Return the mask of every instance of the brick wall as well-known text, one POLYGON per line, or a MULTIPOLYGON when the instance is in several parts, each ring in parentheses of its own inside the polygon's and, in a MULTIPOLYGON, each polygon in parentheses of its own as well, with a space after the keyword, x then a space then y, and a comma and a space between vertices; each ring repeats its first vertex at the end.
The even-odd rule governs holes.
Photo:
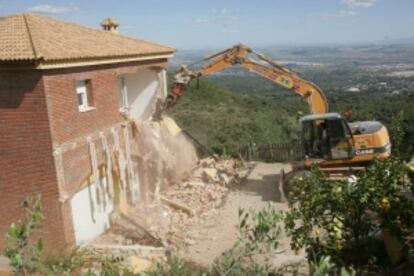
MULTIPOLYGON (((151 61, 109 65, 50 70, 45 72, 44 80, 53 144, 55 148, 63 148, 63 172, 65 179, 65 188, 71 196, 79 187, 81 181, 90 175, 91 171, 89 152, 86 137, 90 136, 99 143, 99 133, 104 132, 110 145, 114 144, 109 130, 114 127, 120 131, 120 126, 125 120, 120 114, 119 110, 118 85, 118 76, 122 74, 134 73, 143 68, 152 68, 159 70, 166 67, 166 60, 151 61), (77 80, 90 80, 94 110, 83 112, 78 111, 78 101, 76 91, 76 84, 77 80)), ((98 145, 97 152, 100 160, 104 160, 102 149, 98 145)), ((122 132, 119 133, 121 145, 123 143, 122 132)))
POLYGON ((54 163, 52 152, 52 144, 44 90, 42 79, 42 73, 38 71, 4 71, 0 71, 0 252, 3 252, 4 244, 4 236, 12 222, 15 222, 23 216, 21 204, 25 196, 40 192, 42 196, 42 201, 45 219, 42 227, 38 232, 44 239, 46 246, 59 250, 66 246, 66 241, 63 226, 62 210, 59 202, 54 163))
MULTIPOLYGON (((124 64, 39 71, 6 70, 0 71, 0 253, 4 248, 4 236, 11 223, 22 217, 22 209, 20 205, 25 196, 39 192, 42 194, 42 201, 45 218, 42 228, 37 232, 43 239, 48 250, 59 250, 72 247, 75 243, 70 200, 61 201, 58 183, 59 172, 56 171, 56 160, 53 155, 58 147, 64 149, 63 158, 64 175, 68 180, 66 184, 71 197, 78 188, 81 181, 91 173, 89 153, 87 149, 86 136, 93 136, 96 140, 102 130, 110 133, 110 128, 115 126, 119 128, 124 119, 119 113, 117 77, 121 74, 133 73, 143 67, 153 67, 157 70, 166 66, 166 60, 157 60, 124 64), (76 91, 76 80, 91 80, 93 99, 95 109, 87 112, 79 112, 76 91)), ((112 140, 108 139, 109 144, 113 144, 112 140)), ((122 143, 122 133, 119 133, 122 143)), ((101 156, 103 152, 97 152, 101 156)))
POLYGON ((151 67, 158 68, 166 66, 166 60, 155 60, 157 61, 137 62, 130 64, 119 64, 113 65, 51 70, 45 72, 44 80, 53 140, 54 145, 59 145, 76 140, 85 136, 123 121, 123 119, 119 112, 118 95, 118 83, 117 79, 120 74, 132 73, 144 67, 151 67), (85 112, 79 112, 76 91, 76 80, 90 80, 93 97, 93 106, 97 109, 85 112))

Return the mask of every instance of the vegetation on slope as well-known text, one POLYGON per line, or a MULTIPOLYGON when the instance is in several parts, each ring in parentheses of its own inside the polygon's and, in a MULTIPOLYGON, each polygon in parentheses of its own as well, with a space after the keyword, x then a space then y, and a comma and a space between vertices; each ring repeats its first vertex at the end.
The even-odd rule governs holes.
MULTIPOLYGON (((308 107, 301 97, 283 89, 263 78, 256 76, 236 76, 218 75, 200 80, 200 89, 196 88, 195 81, 190 87, 173 111, 173 115, 181 126, 202 143, 206 145, 215 152, 221 154, 225 153, 237 157, 240 147, 255 143, 257 148, 265 147, 270 144, 287 143, 294 142, 298 137, 298 112, 307 113, 308 107)), ((401 143, 407 159, 414 154, 414 146, 412 142, 414 138, 414 109, 410 107, 414 102, 414 94, 408 92, 398 95, 391 95, 385 91, 372 89, 365 92, 357 93, 346 92, 336 86, 343 87, 350 73, 338 75, 333 76, 333 81, 329 80, 325 73, 318 77, 320 81, 322 89, 326 91, 331 111, 341 113, 351 108, 353 113, 351 121, 373 120, 382 121, 392 133, 391 124, 394 118, 400 115, 405 135, 401 143)), ((360 83, 369 83, 368 79, 361 78, 360 83)), ((399 83, 388 82, 397 87, 399 83)))
POLYGON ((201 143, 209 148, 216 153, 221 154, 225 154, 237 157, 240 149, 248 145, 261 145, 278 143, 292 141, 297 137, 297 119, 296 114, 291 112, 284 104, 271 101, 268 99, 242 95, 219 86, 208 80, 201 80, 198 90, 195 83, 189 86, 187 91, 174 108, 172 114, 180 126, 189 133, 201 143))

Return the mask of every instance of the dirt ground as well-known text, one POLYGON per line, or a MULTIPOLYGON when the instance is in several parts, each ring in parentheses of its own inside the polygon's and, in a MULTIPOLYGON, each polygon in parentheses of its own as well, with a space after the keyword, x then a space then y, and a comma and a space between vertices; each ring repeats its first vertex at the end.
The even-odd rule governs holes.
MULTIPOLYGON (((248 176, 246 181, 237 188, 231 191, 225 204, 220 208, 205 213, 200 219, 198 225, 194 225, 188 230, 193 237, 197 237, 187 248, 183 250, 178 254, 186 260, 191 261, 202 266, 209 266, 218 257, 224 252, 232 247, 237 238, 238 212, 239 208, 250 209, 248 208, 260 209, 264 207, 268 204, 273 204, 278 210, 287 210, 287 204, 281 200, 282 197, 277 186, 279 173, 282 168, 288 170, 290 165, 278 163, 261 163, 259 162, 254 164, 254 168, 248 176)), ((300 261, 304 259, 303 251, 298 257, 290 250, 289 239, 283 238, 276 252, 269 257, 273 266, 277 267, 291 263, 300 261)))

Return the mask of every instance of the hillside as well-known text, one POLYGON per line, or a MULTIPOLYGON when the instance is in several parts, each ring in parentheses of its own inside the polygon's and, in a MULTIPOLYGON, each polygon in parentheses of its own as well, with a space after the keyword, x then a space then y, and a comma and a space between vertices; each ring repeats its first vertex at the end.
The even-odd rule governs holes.
POLYGON ((202 144, 206 146, 216 153, 237 156, 239 149, 251 144, 260 145, 280 143, 293 141, 297 135, 297 119, 295 113, 289 112, 289 109, 282 103, 277 103, 267 99, 244 95, 242 95, 218 85, 208 80, 201 80, 199 89, 197 89, 195 84, 190 85, 187 91, 174 108, 172 114, 180 126, 188 132, 202 144))
MULTIPOLYGON (((266 149, 270 144, 275 144, 296 142, 299 136, 298 112, 306 113, 309 109, 300 97, 282 89, 267 81, 257 77, 239 76, 224 76, 201 79, 198 90, 195 82, 190 85, 187 91, 172 111, 173 116, 181 127, 187 131, 202 144, 206 146, 215 153, 239 157, 239 152, 252 145, 256 148, 266 149)), ((377 120, 383 122, 391 131, 391 121, 400 111, 404 112, 403 128, 406 134, 404 138, 405 151, 409 157, 414 150, 412 143, 414 136, 414 111, 412 107, 414 97, 411 93, 398 95, 393 95, 375 89, 362 93, 327 93, 331 111, 341 113, 350 108, 354 111, 351 121, 368 120, 377 120)), ((334 91, 334 85, 330 82, 330 88, 334 91)), ((270 160, 259 155, 259 159, 270 160)), ((201 147, 201 153, 207 153, 201 147)), ((284 161, 283 158, 277 161, 284 161)))

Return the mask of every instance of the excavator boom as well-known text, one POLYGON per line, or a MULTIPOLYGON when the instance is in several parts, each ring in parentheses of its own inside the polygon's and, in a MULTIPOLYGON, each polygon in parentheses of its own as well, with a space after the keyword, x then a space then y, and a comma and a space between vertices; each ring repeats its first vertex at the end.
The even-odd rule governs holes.
POLYGON ((202 60, 205 61, 212 60, 208 64, 195 72, 191 71, 188 67, 184 66, 179 69, 174 76, 174 83, 165 103, 165 109, 170 109, 184 92, 186 87, 193 79, 198 78, 204 75, 210 75, 224 70, 235 65, 239 65, 248 70, 272 81, 282 87, 302 96, 309 104, 311 113, 319 114, 328 112, 328 104, 325 96, 322 90, 312 82, 302 79, 299 75, 288 68, 279 64, 274 61, 269 59, 262 54, 258 54, 248 47, 240 44, 215 54, 202 60), (254 54, 258 59, 251 59, 254 54))

